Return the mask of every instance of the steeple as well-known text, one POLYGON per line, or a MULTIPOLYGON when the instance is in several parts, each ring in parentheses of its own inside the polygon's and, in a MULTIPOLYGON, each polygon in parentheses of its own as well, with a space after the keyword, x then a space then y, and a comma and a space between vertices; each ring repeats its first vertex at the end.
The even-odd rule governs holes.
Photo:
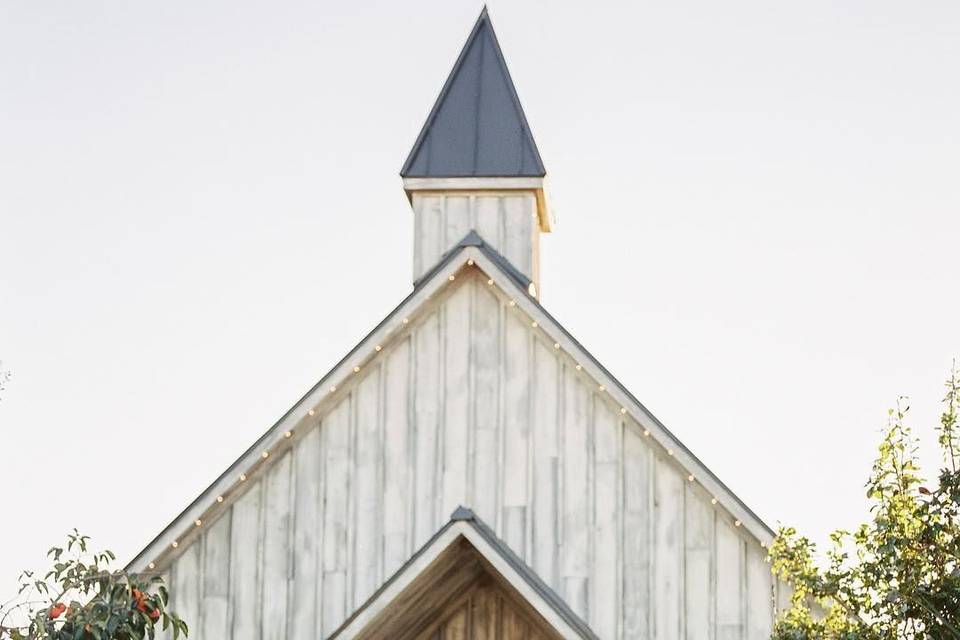
POLYGON ((550 231, 550 221, 545 202, 543 183, 546 172, 487 12, 484 6, 400 172, 415 213, 414 282, 425 273, 472 228, 539 286, 539 233, 550 231))
POLYGON ((401 171, 401 177, 543 177, 546 173, 485 7, 484 7, 436 101, 401 171))

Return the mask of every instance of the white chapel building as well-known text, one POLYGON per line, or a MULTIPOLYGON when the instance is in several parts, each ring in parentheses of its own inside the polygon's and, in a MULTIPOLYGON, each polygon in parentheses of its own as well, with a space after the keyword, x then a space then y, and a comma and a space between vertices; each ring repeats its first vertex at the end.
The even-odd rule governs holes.
POLYGON ((770 636, 779 594, 765 557, 773 532, 550 315, 539 299, 539 236, 552 230, 544 193, 545 170, 486 11, 482 11, 401 171, 414 223, 413 288, 409 295, 139 554, 128 569, 164 575, 170 588, 172 608, 191 624, 190 639, 409 640, 657 639, 762 640, 770 636))

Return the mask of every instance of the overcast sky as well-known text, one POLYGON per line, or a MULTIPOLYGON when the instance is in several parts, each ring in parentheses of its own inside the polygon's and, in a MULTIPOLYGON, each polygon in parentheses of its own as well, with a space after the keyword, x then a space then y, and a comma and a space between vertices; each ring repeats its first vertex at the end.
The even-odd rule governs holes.
MULTIPOLYGON (((0 360, 14 375, 0 404, 1 593, 12 591, 19 568, 43 564, 43 552, 76 526, 127 560, 152 538, 411 290, 412 218, 397 173, 482 5, 474 1, 326 2, 247 0, 141 2, 0 0, 0 360)), ((491 16, 549 174, 549 196, 559 224, 543 241, 542 303, 768 524, 791 523, 820 540, 832 528, 854 525, 867 516, 863 487, 887 413, 899 394, 910 394, 932 477, 937 462, 934 431, 943 381, 960 346, 956 244, 960 233, 960 3, 867 1, 550 3, 491 2, 491 16)))

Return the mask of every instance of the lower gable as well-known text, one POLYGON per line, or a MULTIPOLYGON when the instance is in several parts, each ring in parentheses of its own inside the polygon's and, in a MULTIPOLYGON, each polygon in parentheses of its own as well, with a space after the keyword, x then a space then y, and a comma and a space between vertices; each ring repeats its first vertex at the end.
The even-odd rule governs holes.
POLYGON ((466 539, 458 538, 446 549, 396 597, 379 611, 362 629, 354 633, 348 628, 334 635, 332 640, 341 640, 341 634, 346 633, 350 640, 465 640, 562 640, 562 636, 500 575, 466 539))
POLYGON ((304 638, 327 637, 438 529, 458 504, 468 505, 602 638, 659 638, 704 637, 758 639, 768 637, 773 618, 771 577, 762 548, 665 449, 628 415, 484 273, 465 267, 416 312, 349 381, 330 391, 325 406, 303 422, 223 504, 218 514, 184 538, 157 568, 171 575, 173 606, 207 638, 304 638))

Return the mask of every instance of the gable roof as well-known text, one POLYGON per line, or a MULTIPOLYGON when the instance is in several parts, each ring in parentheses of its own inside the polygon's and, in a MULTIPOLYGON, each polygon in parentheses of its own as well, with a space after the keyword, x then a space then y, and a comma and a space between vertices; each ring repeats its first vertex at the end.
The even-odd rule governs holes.
POLYGON ((484 6, 401 171, 402 177, 542 177, 546 173, 488 15, 484 6))
POLYGON ((471 231, 462 241, 452 248, 401 303, 178 516, 127 565, 128 571, 145 571, 155 561, 159 563, 174 555, 177 542, 194 532, 194 523, 208 521, 232 502, 232 498, 242 494, 247 477, 260 471, 279 456, 270 455, 288 446, 290 435, 331 401, 337 389, 377 356, 376 346, 383 346, 408 323, 410 317, 416 314, 465 268, 477 268, 536 323, 539 331, 543 331, 560 349, 575 361, 621 409, 622 413, 636 421, 647 436, 680 465, 747 531, 763 544, 771 543, 775 534, 751 509, 718 478, 661 422, 608 371, 557 321, 537 301, 529 279, 518 271, 475 232, 471 231))
MULTIPOLYGON (((418 588, 428 573, 439 574, 435 569, 458 541, 465 540, 481 557, 492 570, 546 621, 561 637, 580 640, 600 640, 581 618, 529 567, 478 517, 470 509, 460 506, 452 513, 449 521, 331 635, 328 640, 350 640, 364 636, 386 616, 393 603, 402 600, 408 607, 414 598, 410 594, 418 588)), ((433 576, 428 576, 429 583, 438 580, 433 576)))

